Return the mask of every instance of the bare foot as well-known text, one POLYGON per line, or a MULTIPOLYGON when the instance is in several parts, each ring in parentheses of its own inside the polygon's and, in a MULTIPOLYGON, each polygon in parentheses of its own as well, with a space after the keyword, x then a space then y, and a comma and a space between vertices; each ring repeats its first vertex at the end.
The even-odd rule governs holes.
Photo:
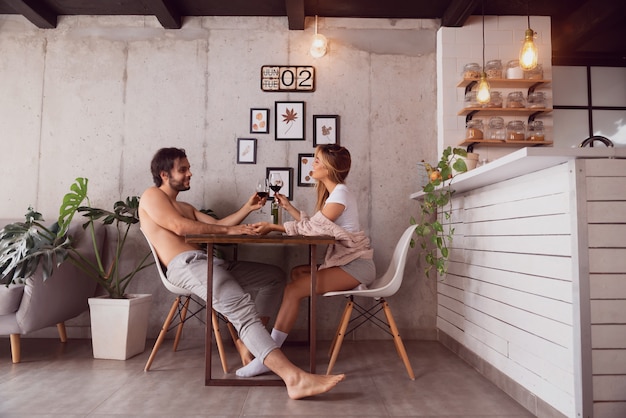
POLYGON ((241 339, 236 339, 235 342, 236 348, 240 356, 243 365, 245 366, 251 362, 254 358, 252 354, 247 348, 241 339))
POLYGON ((302 371, 292 379, 285 381, 287 388, 289 397, 295 400, 317 395, 327 392, 336 386, 341 381, 345 379, 345 374, 335 375, 322 375, 312 374, 302 371))

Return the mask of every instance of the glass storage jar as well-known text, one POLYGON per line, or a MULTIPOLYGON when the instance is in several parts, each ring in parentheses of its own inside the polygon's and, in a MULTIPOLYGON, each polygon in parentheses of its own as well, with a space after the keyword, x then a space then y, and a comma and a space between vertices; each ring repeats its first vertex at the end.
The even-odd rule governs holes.
POLYGON ((528 94, 527 105, 528 108, 545 108, 546 106, 545 100, 545 96, 544 92, 539 92, 535 91, 528 94))
POLYGON ((542 80, 543 78, 543 71, 542 66, 541 64, 537 64, 537 66, 532 70, 524 71, 524 77, 525 79, 538 80, 542 80))
POLYGON ((507 101, 506 106, 508 108, 524 108, 525 106, 525 102, 523 94, 521 91, 513 91, 515 92, 510 92, 507 97, 507 101))
POLYGON ((527 139, 531 141, 545 141, 545 136, 543 122, 541 121, 534 120, 529 122, 528 126, 527 135, 527 139))
POLYGON ((467 108, 481 107, 482 106, 478 103, 477 96, 477 92, 475 91, 470 91, 466 93, 464 101, 464 107, 467 108))
POLYGON ((522 141, 526 139, 525 130, 525 123, 521 120, 514 120, 507 123, 506 134, 506 141, 522 141))
POLYGON ((464 79, 479 79, 481 75, 481 68, 479 64, 477 63, 469 63, 464 66, 463 70, 462 75, 464 79))
POLYGON ((509 79, 523 79, 524 77, 524 72, 519 63, 519 60, 512 60, 507 63, 506 70, 506 78, 509 79))
POLYGON ((506 131, 504 123, 504 118, 496 116, 491 118, 488 123, 487 135, 487 139, 498 140, 506 140, 506 131))
POLYGON ((502 108, 503 106, 503 100, 501 92, 497 91, 491 91, 490 94, 490 100, 486 105, 485 103, 484 107, 491 108, 502 108))
POLYGON ((466 127, 466 139, 484 139, 484 128, 483 123, 481 119, 472 119, 467 122, 466 127))
POLYGON ((486 77, 489 79, 499 79, 503 78, 502 75, 502 64, 501 60, 491 60, 486 63, 485 68, 486 77))

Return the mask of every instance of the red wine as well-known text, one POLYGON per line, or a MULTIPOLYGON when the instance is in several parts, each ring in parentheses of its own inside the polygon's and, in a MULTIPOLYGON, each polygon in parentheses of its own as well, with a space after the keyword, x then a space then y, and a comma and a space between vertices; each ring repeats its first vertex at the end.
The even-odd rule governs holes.
POLYGON ((270 189, 276 193, 279 192, 282 187, 282 185, 269 185, 270 189))
POLYGON ((269 193, 267 192, 257 192, 257 196, 261 199, 265 198, 269 196, 269 193))

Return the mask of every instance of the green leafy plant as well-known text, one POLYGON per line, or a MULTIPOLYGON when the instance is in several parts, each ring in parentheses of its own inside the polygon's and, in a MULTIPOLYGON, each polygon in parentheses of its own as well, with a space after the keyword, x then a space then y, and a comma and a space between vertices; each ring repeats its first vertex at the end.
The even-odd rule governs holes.
POLYGON ((146 253, 132 269, 124 272, 120 267, 120 263, 131 227, 139 222, 138 214, 139 200, 137 196, 127 197, 125 201, 114 202, 113 211, 91 207, 87 193, 88 179, 77 178, 64 198, 60 207, 58 220, 49 227, 43 226, 43 216, 31 208, 27 210, 25 222, 19 222, 7 225, 0 232, 0 282, 7 285, 21 281, 33 275, 40 265, 44 281, 52 274, 53 270, 67 259, 102 286, 111 298, 126 298, 126 288, 138 272, 154 263, 149 261, 150 252, 146 253), (74 248, 72 238, 68 233, 71 222, 77 211, 88 219, 82 226, 89 233, 95 255, 95 263, 90 260, 74 248), (99 221, 106 225, 115 225, 115 250, 110 265, 105 265, 101 255, 103 250, 97 246, 95 223, 99 221), (80 206, 86 200, 88 206, 80 206))
MULTIPOLYGON (((440 276, 446 275, 447 269, 447 262, 449 255, 449 247, 452 242, 455 230, 450 221, 452 213, 451 198, 454 193, 452 188, 453 178, 456 173, 467 172, 467 166, 464 159, 467 155, 467 151, 461 148, 447 147, 443 152, 439 161, 435 166, 424 163, 428 175, 429 181, 423 188, 424 195, 421 201, 419 222, 414 217, 410 217, 410 224, 416 225, 415 231, 426 265, 424 272, 428 278, 433 267, 440 276)), ((412 238, 411 247, 415 247, 416 241, 412 238)))

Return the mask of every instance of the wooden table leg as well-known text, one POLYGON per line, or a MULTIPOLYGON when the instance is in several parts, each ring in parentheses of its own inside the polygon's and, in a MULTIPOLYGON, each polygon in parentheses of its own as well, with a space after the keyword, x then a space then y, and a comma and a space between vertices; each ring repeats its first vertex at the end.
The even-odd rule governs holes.
POLYGON ((205 346, 205 385, 210 385, 212 366, 211 362, 212 354, 212 330, 210 326, 212 323, 212 301, 213 261, 213 244, 208 242, 207 247, 208 262, 207 263, 207 284, 206 315, 205 346))
POLYGON ((310 363, 310 373, 316 373, 316 273, 317 269, 316 260, 316 250, 317 246, 314 244, 310 244, 310 260, 311 278, 310 301, 309 324, 310 363))

